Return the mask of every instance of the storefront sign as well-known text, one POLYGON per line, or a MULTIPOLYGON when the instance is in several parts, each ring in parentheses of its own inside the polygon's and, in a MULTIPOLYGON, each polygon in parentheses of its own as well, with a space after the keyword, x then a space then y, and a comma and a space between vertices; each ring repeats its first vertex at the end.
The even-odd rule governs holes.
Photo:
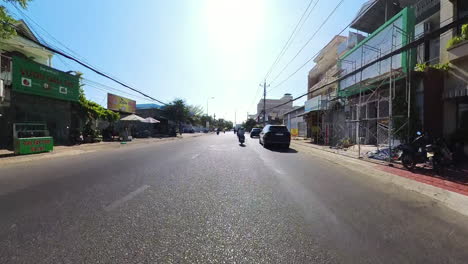
POLYGON ((70 101, 79 101, 79 78, 75 76, 29 60, 14 56, 13 59, 13 72, 12 77, 13 91, 18 92, 35 95, 70 101))
POLYGON ((111 110, 128 113, 135 113, 136 111, 136 101, 126 98, 122 97, 112 94, 108 93, 108 109, 111 110))
POLYGON ((44 152, 52 151, 53 149, 53 138, 51 137, 34 137, 32 138, 23 138, 15 139, 15 153, 18 154, 30 154, 44 152))

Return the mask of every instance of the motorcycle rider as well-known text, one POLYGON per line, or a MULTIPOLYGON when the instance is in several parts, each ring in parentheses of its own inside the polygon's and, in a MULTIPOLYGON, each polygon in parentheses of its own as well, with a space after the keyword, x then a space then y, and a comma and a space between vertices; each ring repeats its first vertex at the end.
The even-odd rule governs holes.
POLYGON ((239 140, 239 142, 241 138, 245 139, 244 133, 245 135, 245 131, 244 127, 240 127, 237 131, 237 135, 239 140))

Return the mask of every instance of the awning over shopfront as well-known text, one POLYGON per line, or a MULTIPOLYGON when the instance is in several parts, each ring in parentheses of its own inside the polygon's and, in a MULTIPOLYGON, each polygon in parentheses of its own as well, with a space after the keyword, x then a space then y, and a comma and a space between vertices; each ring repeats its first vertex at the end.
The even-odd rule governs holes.
POLYGON ((304 103, 304 113, 300 115, 297 116, 301 116, 309 114, 308 113, 321 110, 325 110, 327 105, 327 102, 326 97, 322 97, 322 95, 318 95, 308 100, 304 103))
POLYGON ((145 122, 145 119, 137 115, 133 114, 130 115, 120 119, 120 121, 136 121, 145 122))
POLYGON ((145 121, 142 122, 154 124, 156 123, 160 123, 160 121, 155 119, 151 117, 145 118, 145 121))
POLYGON ((321 95, 319 95, 317 96, 312 98, 306 101, 304 105, 305 109, 305 113, 306 113, 319 110, 319 108, 321 100, 321 95))
POLYGON ((311 112, 305 112, 303 113, 298 115, 295 117, 299 117, 304 116, 309 114, 311 112))

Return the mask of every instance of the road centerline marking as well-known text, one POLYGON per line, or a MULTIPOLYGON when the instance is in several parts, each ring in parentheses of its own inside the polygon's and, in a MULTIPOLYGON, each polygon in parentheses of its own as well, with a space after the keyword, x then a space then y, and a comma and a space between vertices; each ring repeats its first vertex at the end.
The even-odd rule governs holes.
POLYGON ((139 194, 143 192, 151 186, 148 185, 144 185, 133 191, 131 192, 125 196, 113 202, 104 208, 105 211, 109 212, 115 209, 124 203, 132 199, 139 194))

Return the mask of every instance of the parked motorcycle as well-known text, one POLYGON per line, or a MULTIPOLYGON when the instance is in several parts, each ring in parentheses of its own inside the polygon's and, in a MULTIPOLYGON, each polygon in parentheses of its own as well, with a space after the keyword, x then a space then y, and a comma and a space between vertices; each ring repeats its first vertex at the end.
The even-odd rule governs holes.
POLYGON ((450 150, 447 145, 443 139, 438 139, 433 142, 425 135, 419 132, 416 134, 418 135, 412 142, 407 144, 403 144, 397 147, 400 153, 400 159, 404 167, 411 171, 414 169, 417 164, 427 163, 432 165, 434 171, 439 174, 443 173, 444 168, 452 164, 453 160, 453 156, 450 150))
POLYGON ((454 159, 453 158, 453 154, 446 143, 442 138, 440 138, 435 140, 433 144, 427 149, 428 154, 428 158, 432 161, 432 165, 435 172, 439 174, 443 174, 445 168, 453 164, 454 159))
POLYGON ((400 159, 403 166, 407 169, 411 171, 414 169, 417 164, 425 163, 428 161, 428 157, 426 148, 431 146, 426 144, 429 142, 428 137, 421 133, 422 132, 417 132, 417 136, 411 143, 401 144, 397 148, 400 152, 400 159))

